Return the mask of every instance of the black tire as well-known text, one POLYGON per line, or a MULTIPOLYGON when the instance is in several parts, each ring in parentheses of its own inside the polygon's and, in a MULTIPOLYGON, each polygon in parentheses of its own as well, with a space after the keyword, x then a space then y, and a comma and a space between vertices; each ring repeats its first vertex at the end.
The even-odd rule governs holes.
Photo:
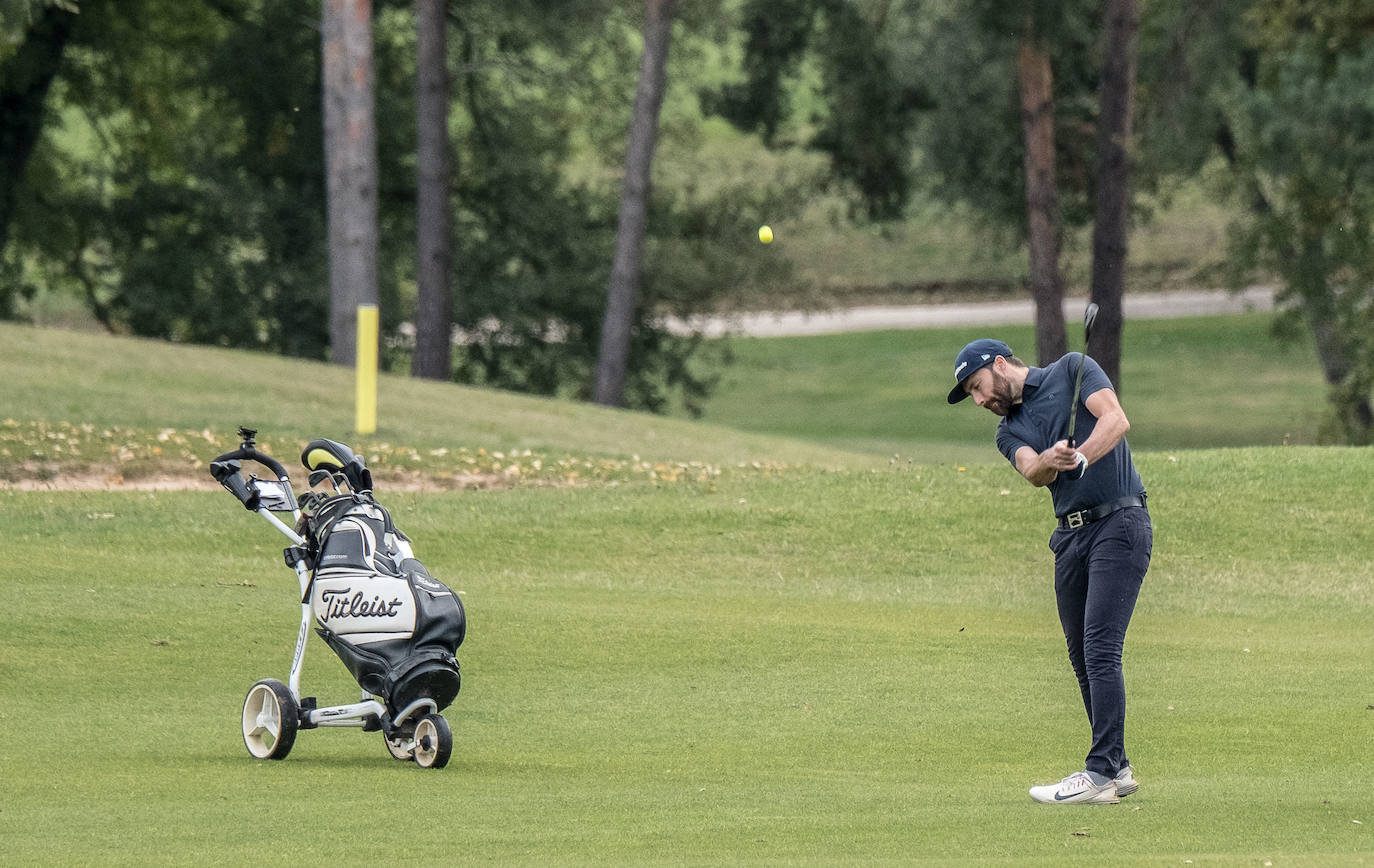
POLYGON ((284 759, 293 747, 299 724, 299 711, 298 706, 288 687, 277 679, 263 679, 255 684, 246 695, 242 713, 242 729, 244 742, 250 754, 256 758, 277 760, 284 759))
POLYGON ((452 736, 450 727, 445 718, 438 714, 429 714, 416 723, 415 736, 414 761, 421 767, 439 769, 444 767, 450 759, 452 748, 452 736))

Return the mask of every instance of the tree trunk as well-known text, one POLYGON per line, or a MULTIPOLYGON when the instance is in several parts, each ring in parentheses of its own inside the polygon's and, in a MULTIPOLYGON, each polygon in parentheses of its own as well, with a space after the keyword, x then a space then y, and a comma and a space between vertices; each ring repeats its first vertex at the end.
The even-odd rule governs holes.
POLYGON ((644 45, 628 143, 624 184, 619 211, 619 219, 600 344, 593 398, 597 404, 622 407, 629 357, 631 331, 634 320, 643 241, 645 235, 652 163, 657 137, 659 116, 666 84, 666 67, 677 0, 646 0, 646 18, 643 35, 644 45))
POLYGON ((1354 343, 1339 323, 1328 288, 1309 287, 1305 295, 1306 317, 1312 330, 1314 343, 1325 381, 1330 388, 1330 399, 1336 420, 1341 429, 1339 433, 1346 442, 1356 445, 1368 444, 1374 431, 1374 410, 1369 399, 1368 381, 1351 377, 1356 368, 1355 359, 1357 354, 1351 349, 1354 343))
POLYGON ((76 22, 75 14, 55 6, 47 6, 37 14, 16 51, 0 65, 0 249, 4 248, 18 190, 29 158, 41 132, 47 93, 59 70, 66 45, 76 22))
POLYGON ((322 27, 323 71, 323 105, 330 268, 330 335, 333 363, 352 367, 356 359, 356 309, 361 304, 377 304, 378 174, 376 147, 374 78, 372 59, 371 0, 324 0, 322 27))
POLYGON ((417 34, 417 271, 418 296, 415 317, 416 343, 412 366, 413 376, 447 381, 451 374, 451 298, 448 285, 450 254, 449 183, 450 179, 448 126, 448 77, 446 65, 446 37, 445 0, 416 0, 417 34))
POLYGON ((1121 348, 1123 325, 1122 301, 1127 250, 1127 220, 1129 208, 1130 155, 1136 62, 1136 37, 1139 26, 1138 0, 1107 0, 1104 21, 1104 56, 1101 81, 1100 107, 1096 135, 1096 187, 1091 278, 1091 299, 1099 308, 1088 352, 1100 365, 1119 392, 1121 388, 1121 348))
POLYGON ((1055 169, 1053 81, 1049 55, 1040 46, 1029 14, 1018 49, 1018 72, 1025 151, 1025 182, 1028 218, 1031 290, 1036 309, 1037 365, 1046 365, 1068 352, 1063 312, 1063 280, 1059 265, 1061 230, 1055 169))

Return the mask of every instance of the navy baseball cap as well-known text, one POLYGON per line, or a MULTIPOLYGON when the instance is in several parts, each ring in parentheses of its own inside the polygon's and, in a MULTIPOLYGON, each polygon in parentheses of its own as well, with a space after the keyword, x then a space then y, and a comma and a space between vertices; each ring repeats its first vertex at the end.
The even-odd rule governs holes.
POLYGON ((956 357, 954 369, 956 384, 948 396, 948 404, 956 404, 968 397, 968 393, 964 388, 964 383, 972 374, 993 362, 997 356, 1009 357, 1013 356, 1012 350, 1003 342, 993 339, 978 339, 967 344, 956 357))

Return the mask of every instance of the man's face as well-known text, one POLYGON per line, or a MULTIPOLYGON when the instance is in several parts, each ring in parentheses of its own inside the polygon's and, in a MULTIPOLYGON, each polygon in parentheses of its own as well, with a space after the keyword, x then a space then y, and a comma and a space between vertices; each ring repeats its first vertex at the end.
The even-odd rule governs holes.
POLYGON ((999 416, 1007 417, 1016 399, 1010 378, 998 372, 996 362, 972 374, 965 384, 966 389, 977 405, 985 408, 999 416))

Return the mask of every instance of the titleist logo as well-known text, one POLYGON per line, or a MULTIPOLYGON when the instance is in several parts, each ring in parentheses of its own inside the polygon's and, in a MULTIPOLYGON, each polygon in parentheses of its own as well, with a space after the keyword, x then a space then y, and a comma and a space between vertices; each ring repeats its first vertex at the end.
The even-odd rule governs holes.
POLYGON ((327 622, 335 618, 377 618, 394 617, 405 602, 396 597, 390 601, 385 601, 379 596, 374 595, 371 600, 367 600, 362 592, 353 592, 350 588, 324 590, 320 596, 326 610, 319 620, 327 622))

